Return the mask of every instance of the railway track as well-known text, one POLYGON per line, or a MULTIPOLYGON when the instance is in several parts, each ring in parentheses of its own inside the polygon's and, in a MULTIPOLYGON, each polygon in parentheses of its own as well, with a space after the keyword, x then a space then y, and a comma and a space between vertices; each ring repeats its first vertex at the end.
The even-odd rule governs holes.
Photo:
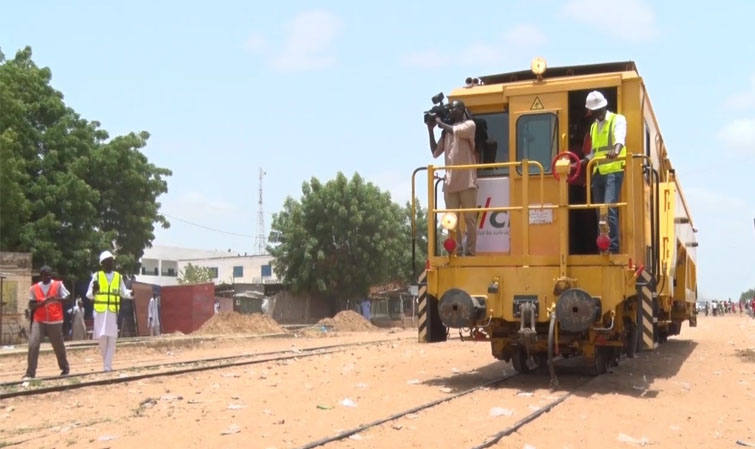
POLYGON ((27 380, 15 381, 0 383, 0 400, 14 397, 39 395, 54 392, 58 392, 89 387, 131 382, 151 378, 172 376, 196 372, 311 357, 342 352, 353 348, 388 343, 393 343, 408 339, 386 339, 367 342, 349 343, 276 351, 253 353, 222 357, 207 358, 135 367, 105 372, 101 371, 77 374, 66 376, 44 377, 27 380), (126 373, 145 370, 152 371, 148 373, 140 372, 130 375, 126 373), (96 378, 91 380, 82 380, 90 378, 96 378))
MULTIPOLYGON (((365 431, 376 428, 382 425, 421 411, 428 410, 478 392, 487 391, 491 388, 504 383, 514 378, 530 377, 515 373, 506 375, 452 395, 428 402, 374 421, 357 426, 328 437, 322 438, 296 447, 296 449, 313 449, 346 439, 365 431)), ((546 403, 539 406, 534 410, 515 422, 508 424, 498 432, 489 435, 481 442, 471 447, 470 449, 483 449, 493 446, 522 427, 536 420, 547 413, 572 396, 575 392, 591 383, 596 378, 591 377, 575 383, 573 378, 567 390, 561 389, 562 393, 555 397, 549 396, 550 400, 546 403)), ((545 383, 547 378, 542 376, 533 376, 538 379, 542 379, 545 383)))
MULTIPOLYGON (((156 344, 163 345, 167 344, 186 345, 197 343, 217 341, 250 340, 257 340, 261 339, 294 337, 295 332, 290 333, 279 333, 254 335, 254 334, 240 336, 238 335, 221 335, 193 336, 162 339, 154 337, 131 337, 118 339, 118 348, 137 346, 150 346, 156 344)), ((97 348, 99 343, 94 340, 85 340, 87 341, 65 342, 67 352, 86 350, 97 348)), ((20 348, 10 351, 0 351, 0 358, 7 357, 22 356, 26 356, 27 352, 26 344, 17 346, 20 348)), ((52 347, 46 344, 40 350, 40 354, 49 353, 53 352, 52 347)))

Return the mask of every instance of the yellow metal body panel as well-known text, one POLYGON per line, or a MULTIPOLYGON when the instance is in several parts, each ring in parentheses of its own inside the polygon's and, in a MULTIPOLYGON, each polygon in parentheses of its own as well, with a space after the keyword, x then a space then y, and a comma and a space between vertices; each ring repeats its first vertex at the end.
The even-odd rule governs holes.
MULTIPOLYGON (((557 298, 553 291, 553 282, 558 276, 559 266, 529 267, 516 266, 512 267, 472 267, 454 266, 428 272, 428 290, 433 296, 440 297, 451 288, 459 288, 466 291, 473 296, 482 296, 488 298, 486 316, 484 321, 490 319, 501 319, 514 322, 518 321, 513 312, 513 300, 515 295, 529 295, 538 297, 539 305, 539 322, 546 323, 549 319, 547 311, 557 298), (500 278, 498 294, 487 294, 488 287, 495 278, 500 278)), ((625 298, 634 294, 635 288, 632 278, 632 272, 623 267, 606 265, 601 267, 585 266, 578 266, 570 268, 570 274, 577 279, 576 286, 590 292, 605 292, 600 298, 604 313, 619 306, 625 298)))
MULTIPOLYGON (((505 325, 519 322, 513 311, 514 296, 529 295, 538 297, 538 324, 547 324, 561 285, 580 288, 600 299, 603 315, 588 332, 567 342, 591 358, 595 353, 594 345, 619 346, 627 322, 638 324, 637 277, 642 268, 653 264, 653 177, 642 170, 645 165, 658 173, 660 184, 658 236, 660 265, 652 286, 657 289, 658 326, 665 328, 671 320, 680 321, 692 317, 690 307, 676 307, 674 301, 694 302, 696 295, 696 274, 694 230, 687 206, 676 179, 643 82, 635 71, 620 72, 520 81, 455 89, 448 98, 463 100, 473 114, 507 111, 509 115, 508 141, 509 161, 517 161, 517 120, 529 114, 554 113, 558 119, 556 153, 568 151, 569 92, 608 88, 616 90, 617 112, 624 115, 627 121, 626 145, 628 156, 620 200, 621 245, 619 254, 571 255, 568 246, 568 209, 581 207, 568 204, 566 184, 558 181, 549 173, 543 178, 520 167, 509 167, 510 252, 464 257, 435 252, 436 211, 443 209, 434 200, 436 167, 428 166, 428 247, 427 294, 439 300, 451 287, 461 289, 474 296, 487 298, 485 318, 477 323, 489 335, 494 354, 500 355, 509 344, 516 344, 517 333, 505 325), (552 222, 530 223, 528 211, 544 206, 553 210, 552 222), (497 292, 488 293, 488 287, 497 282, 497 292), (680 228, 679 217, 687 218, 680 228), (616 317, 615 323, 610 320, 613 311, 616 317)), ((543 350, 543 339, 537 339, 537 350, 543 350)))

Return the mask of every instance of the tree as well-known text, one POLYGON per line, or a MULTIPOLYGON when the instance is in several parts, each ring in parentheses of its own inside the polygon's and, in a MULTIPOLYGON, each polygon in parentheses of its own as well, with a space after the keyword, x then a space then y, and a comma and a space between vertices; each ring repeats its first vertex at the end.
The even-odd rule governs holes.
POLYGON ((178 280, 180 285, 188 284, 211 283, 215 273, 213 271, 210 267, 195 266, 190 263, 179 273, 178 280))
POLYGON ((340 301, 366 294, 370 286, 385 283, 401 275, 397 268, 401 263, 410 240, 406 232, 405 210, 391 201, 389 194, 381 191, 371 183, 366 183, 357 173, 349 180, 340 172, 337 177, 324 185, 315 178, 303 183, 301 201, 287 198, 280 213, 274 215, 271 227, 269 252, 275 259, 273 263, 276 274, 294 292, 305 292, 325 296, 340 301))
POLYGON ((745 302, 746 303, 750 301, 754 298, 755 298, 755 288, 752 288, 742 293, 740 297, 739 302, 741 303, 745 302))
POLYGON ((428 253, 427 246, 428 242, 427 237, 427 210, 422 207, 418 199, 415 203, 415 237, 414 241, 415 245, 414 265, 412 265, 412 225, 411 221, 412 211, 410 202, 405 203, 403 210, 404 229, 402 233, 406 240, 402 253, 401 260, 397 267, 399 271, 396 277, 406 283, 415 283, 425 267, 428 253))
POLYGON ((108 133, 95 121, 87 121, 64 104, 62 94, 50 86, 51 72, 49 68, 39 68, 33 62, 31 49, 27 47, 10 60, 0 59, 0 250, 32 252, 35 265, 50 264, 61 275, 85 276, 97 265, 99 252, 106 249, 116 251, 118 267, 125 272, 135 272, 144 248, 152 243, 155 222, 167 228, 169 224, 159 212, 157 197, 167 191, 167 183, 163 178, 171 175, 170 171, 151 164, 139 150, 146 145, 148 134, 144 132, 109 139, 108 133))

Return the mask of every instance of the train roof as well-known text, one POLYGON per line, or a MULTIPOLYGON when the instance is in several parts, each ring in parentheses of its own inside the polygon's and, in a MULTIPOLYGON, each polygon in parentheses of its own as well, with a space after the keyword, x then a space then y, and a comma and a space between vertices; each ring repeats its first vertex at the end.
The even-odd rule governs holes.
MULTIPOLYGON (((631 71, 638 73, 636 65, 634 61, 625 61, 623 62, 615 62, 595 64, 557 67, 548 67, 543 76, 544 79, 562 77, 608 73, 631 71)), ((537 76, 530 70, 519 71, 483 76, 479 78, 484 84, 496 84, 537 79, 537 76)))

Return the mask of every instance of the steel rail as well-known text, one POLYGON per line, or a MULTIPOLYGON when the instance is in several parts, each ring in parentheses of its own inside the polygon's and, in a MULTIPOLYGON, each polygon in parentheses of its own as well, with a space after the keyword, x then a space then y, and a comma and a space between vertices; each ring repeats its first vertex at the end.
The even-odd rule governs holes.
MULTIPOLYGON (((92 386, 97 386, 129 382, 148 378, 177 375, 201 371, 256 364, 343 352, 354 347, 364 346, 408 340, 410 339, 389 339, 367 342, 363 342, 329 345, 310 348, 302 348, 299 352, 286 356, 274 357, 225 363, 207 366, 199 366, 175 370, 140 374, 129 376, 95 380, 84 382, 5 392, 0 393, 0 400, 20 396, 26 396, 77 389, 92 386)), ((194 364, 209 363, 226 360, 234 360, 269 355, 289 353, 293 350, 287 350, 223 357, 190 360, 172 363, 133 367, 110 371, 112 373, 194 364)), ((66 380, 105 374, 103 371, 65 376, 59 376, 9 382, 0 385, 5 388, 21 386, 24 382, 41 381, 66 381, 66 380)))
POLYGON ((500 383, 518 375, 517 373, 507 375, 453 395, 429 402, 391 415, 341 432, 336 435, 311 442, 296 448, 299 449, 310 449, 343 439, 365 430, 422 410, 433 407, 438 405, 500 383))
MULTIPOLYGON (((505 437, 510 435, 518 430, 525 425, 535 420, 551 410, 555 407, 560 404, 573 395, 575 391, 586 386, 604 376, 600 375, 595 377, 590 378, 573 388, 562 396, 550 402, 543 407, 527 415, 512 425, 501 431, 491 436, 482 444, 473 447, 470 449, 484 449, 496 444, 505 437)), ((624 361, 620 361, 616 366, 618 367, 624 361)))
MULTIPOLYGON (((177 344, 197 342, 208 342, 223 340, 249 340, 292 337, 293 338, 296 332, 289 333, 254 334, 242 335, 213 335, 164 339, 157 339, 154 337, 127 337, 118 339, 118 348, 143 345, 149 347, 149 343, 163 344, 167 342, 177 344)), ((95 348, 98 346, 98 342, 94 340, 84 340, 86 341, 66 342, 66 352, 76 351, 95 348)), ((18 345, 23 351, 16 350, 5 352, 0 352, 0 358, 6 357, 21 356, 25 357, 27 354, 27 349, 26 345, 18 345)), ((40 348, 40 354, 54 352, 51 346, 49 347, 40 348)))
POLYGON ((483 443, 470 449, 482 449, 487 448, 499 442, 503 438, 515 432, 520 428, 538 418, 545 413, 549 411, 572 395, 571 391, 557 399, 549 403, 544 407, 524 417, 511 426, 495 434, 483 443))

